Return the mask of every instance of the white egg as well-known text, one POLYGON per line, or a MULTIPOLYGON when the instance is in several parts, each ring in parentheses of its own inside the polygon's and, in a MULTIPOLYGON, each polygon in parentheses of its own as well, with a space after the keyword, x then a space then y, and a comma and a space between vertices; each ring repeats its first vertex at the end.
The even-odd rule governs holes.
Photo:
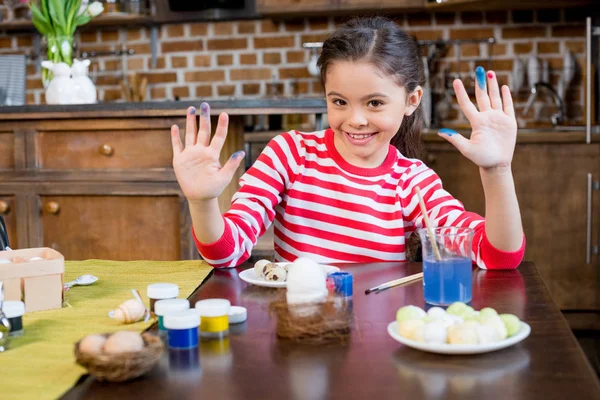
POLYGON ((476 328, 479 344, 485 344, 495 342, 500 340, 498 332, 492 327, 485 325, 479 324, 476 328))
POLYGON ((326 277, 322 268, 312 260, 299 258, 289 269, 287 276, 287 290, 286 295, 288 303, 293 304, 316 302, 323 302, 327 296, 326 277))
POLYGON ((427 324, 423 328, 423 338, 426 343, 442 344, 447 342, 447 326, 440 322, 435 321, 427 324))
POLYGON ((439 307, 431 307, 427 312, 427 314, 435 319, 441 319, 449 315, 443 308, 439 307))
POLYGON ((91 334, 86 336, 80 341, 79 345, 79 349, 82 353, 95 354, 101 353, 106 340, 104 336, 96 334, 91 334))
POLYGON ((139 333, 131 331, 118 331, 109 336, 104 345, 104 352, 112 354, 131 352, 139 352, 144 346, 144 341, 139 333))
POLYGON ((477 333, 476 328, 472 326, 467 323, 457 324, 448 327, 448 342, 451 344, 478 344, 478 337, 477 333))
POLYGON ((491 316, 483 319, 481 322, 482 325, 488 326, 494 329, 497 333, 500 340, 506 339, 508 335, 507 334, 507 330, 505 325, 502 319, 497 315, 491 316))
POLYGON ((424 321, 420 319, 416 319, 412 320, 404 320, 398 323, 399 332, 400 336, 407 338, 412 340, 423 339, 423 333, 424 333, 423 329, 425 325, 424 321))
POLYGON ((257 277, 264 277, 264 269, 267 265, 271 264, 271 261, 263 259, 261 259, 254 264, 254 270, 257 277))

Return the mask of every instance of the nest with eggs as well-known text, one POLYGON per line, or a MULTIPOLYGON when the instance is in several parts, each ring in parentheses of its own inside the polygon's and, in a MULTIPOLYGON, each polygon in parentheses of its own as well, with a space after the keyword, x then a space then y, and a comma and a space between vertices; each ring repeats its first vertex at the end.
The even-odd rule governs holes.
POLYGON ((87 369, 90 374, 100 381, 121 382, 136 378, 150 371, 159 361, 164 347, 160 337, 146 332, 141 335, 142 343, 139 349, 133 350, 130 345, 122 346, 123 341, 116 340, 111 351, 104 343, 109 343, 110 333, 94 335, 88 335, 76 343, 74 351, 77 364, 87 369), (105 341, 101 342, 103 337, 105 341))
POLYGON ((283 292, 281 297, 271 303, 269 307, 271 314, 276 316, 276 333, 278 337, 304 343, 321 344, 334 342, 345 343, 350 337, 352 320, 353 322, 352 300, 333 295, 328 296, 324 303, 288 304, 283 292))

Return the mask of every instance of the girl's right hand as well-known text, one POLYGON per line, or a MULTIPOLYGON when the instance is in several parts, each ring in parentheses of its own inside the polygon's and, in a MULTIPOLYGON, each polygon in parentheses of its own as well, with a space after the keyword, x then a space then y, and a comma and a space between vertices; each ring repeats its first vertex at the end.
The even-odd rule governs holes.
POLYGON ((234 174, 244 157, 244 151, 235 152, 223 167, 219 162, 219 157, 227 135, 228 123, 228 115, 224 113, 219 114, 218 126, 211 141, 210 137, 211 133, 210 110, 208 103, 201 103, 200 128, 196 134, 196 125, 195 108, 191 107, 187 109, 185 139, 185 148, 182 143, 179 132, 179 128, 176 124, 171 127, 171 135, 173 151, 173 165, 176 177, 185 196, 190 202, 207 200, 217 198, 231 181, 234 174))

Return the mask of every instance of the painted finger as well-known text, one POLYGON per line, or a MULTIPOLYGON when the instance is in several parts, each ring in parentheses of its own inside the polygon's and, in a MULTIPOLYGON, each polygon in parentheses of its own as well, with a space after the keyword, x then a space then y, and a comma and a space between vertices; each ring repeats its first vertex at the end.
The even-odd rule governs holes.
POLYGON ((488 90, 491 107, 493 109, 502 110, 502 99, 501 101, 499 86, 496 74, 492 71, 487 71, 487 78, 488 90))
POLYGON ((186 147, 195 145, 196 129, 196 110, 194 107, 190 107, 187 109, 186 118, 185 144, 186 147))
POLYGON ((476 82, 475 95, 478 108, 481 112, 489 110, 491 108, 490 101, 487 91, 487 86, 485 69, 481 66, 477 66, 475 73, 476 77, 476 82))
POLYGON ((458 149, 464 156, 467 156, 469 149, 471 143, 469 139, 466 138, 457 132, 451 129, 443 128, 438 131, 438 135, 445 139, 458 149))
POLYGON ((210 141, 211 131, 210 111, 210 107, 208 103, 203 102, 200 107, 200 128, 198 132, 198 137, 197 144, 204 146, 208 146, 210 141))

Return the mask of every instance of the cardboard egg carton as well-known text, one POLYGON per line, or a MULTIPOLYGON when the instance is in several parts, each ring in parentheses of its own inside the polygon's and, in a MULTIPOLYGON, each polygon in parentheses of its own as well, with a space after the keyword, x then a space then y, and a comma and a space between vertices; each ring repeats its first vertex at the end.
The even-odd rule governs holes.
POLYGON ((47 310, 62 307, 63 298, 64 256, 60 253, 50 248, 30 248, 7 251, 0 251, 0 279, 4 284, 5 300, 24 300, 27 312, 47 310), (10 263, 2 262, 9 259, 10 263))

